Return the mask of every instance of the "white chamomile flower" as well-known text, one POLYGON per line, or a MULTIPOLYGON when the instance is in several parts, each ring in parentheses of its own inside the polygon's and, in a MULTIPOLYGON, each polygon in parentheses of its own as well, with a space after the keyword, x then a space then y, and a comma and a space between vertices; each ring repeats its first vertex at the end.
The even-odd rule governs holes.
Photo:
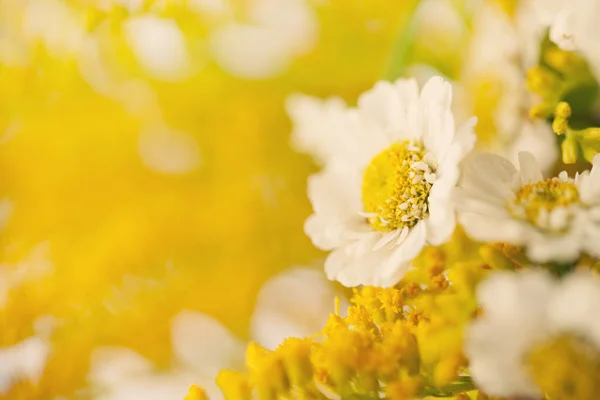
MULTIPOLYGON (((519 24, 512 19, 496 5, 487 3, 479 9, 474 18, 472 34, 469 47, 463 64, 455 102, 455 115, 459 119, 475 115, 479 118, 476 129, 478 149, 502 155, 515 162, 520 151, 528 151, 533 153, 544 171, 551 169, 558 158, 557 138, 548 122, 529 119, 528 111, 534 103, 533 95, 527 90, 526 80, 524 71, 530 67, 529 63, 531 58, 537 59, 538 55, 531 56, 529 43, 533 37, 537 48, 540 40, 535 33, 523 32, 519 24)), ((527 11, 519 9, 520 15, 527 11)))
POLYGON ((320 103, 326 108, 318 112, 318 101, 311 108, 297 99, 288 106, 296 127, 294 141, 315 153, 324 164, 324 171, 309 178, 308 194, 315 213, 305 223, 305 231, 316 246, 324 250, 332 250, 325 263, 327 277, 348 286, 366 285, 391 286, 398 282, 406 272, 411 262, 426 244, 438 245, 448 240, 455 227, 455 215, 450 196, 459 176, 459 163, 473 147, 475 138, 473 131, 475 120, 471 118, 457 133, 451 108, 452 92, 451 85, 440 77, 433 77, 424 86, 420 94, 415 80, 399 80, 394 83, 381 82, 360 97, 356 108, 344 108, 337 102, 320 103), (323 130, 318 126, 321 116, 329 129, 323 130), (294 102, 305 107, 301 111, 295 109, 294 102), (317 118, 311 121, 302 118, 317 118))
POLYGON ((469 325, 466 333, 465 352, 469 359, 471 376, 478 387, 490 395, 506 397, 540 398, 543 392, 551 398, 587 400, 595 399, 599 388, 600 330, 597 315, 597 305, 600 300, 600 279, 586 272, 576 272, 559 281, 543 270, 529 269, 518 273, 495 272, 478 287, 477 298, 483 309, 483 315, 469 325))
POLYGON ((491 154, 475 154, 465 160, 460 187, 455 190, 455 200, 459 214, 459 219, 468 234, 475 239, 490 242, 502 242, 526 247, 528 257, 537 262, 568 262, 577 259, 583 251, 600 257, 600 156, 595 156, 592 170, 579 174, 573 179, 563 172, 556 177, 545 180, 535 159, 530 153, 522 152, 519 156, 520 171, 504 158, 491 154))

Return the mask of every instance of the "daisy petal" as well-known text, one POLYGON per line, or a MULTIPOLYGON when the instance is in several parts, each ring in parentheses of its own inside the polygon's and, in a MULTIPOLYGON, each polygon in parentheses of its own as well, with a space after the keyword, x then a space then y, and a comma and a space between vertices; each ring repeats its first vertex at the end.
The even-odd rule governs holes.
POLYGON ((521 185, 525 185, 538 182, 542 180, 543 176, 540 168, 536 160, 532 154, 528 152, 522 152, 518 155, 521 178, 521 185))

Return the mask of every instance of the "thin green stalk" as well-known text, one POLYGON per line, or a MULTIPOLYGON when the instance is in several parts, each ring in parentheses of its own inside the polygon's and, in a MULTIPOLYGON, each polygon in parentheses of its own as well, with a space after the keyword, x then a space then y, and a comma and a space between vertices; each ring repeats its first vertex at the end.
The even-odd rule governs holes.
POLYGON ((416 11, 420 2, 417 0, 413 4, 407 13, 405 13, 399 32, 393 45, 384 79, 392 81, 402 76, 407 63, 407 59, 414 43, 414 36, 416 31, 417 25, 416 11))
POLYGON ((464 377, 460 377, 458 381, 446 386, 443 390, 431 387, 426 387, 423 392, 424 395, 435 397, 450 397, 460 393, 468 392, 477 389, 472 381, 471 377, 466 376, 464 377))

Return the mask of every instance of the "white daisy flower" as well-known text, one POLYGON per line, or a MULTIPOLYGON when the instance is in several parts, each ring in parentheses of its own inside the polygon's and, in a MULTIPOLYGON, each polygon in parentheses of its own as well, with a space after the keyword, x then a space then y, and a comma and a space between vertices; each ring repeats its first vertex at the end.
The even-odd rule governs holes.
MULTIPOLYGON (((484 313, 468 327, 465 340, 465 353, 469 359, 471 376, 480 389, 493 396, 511 397, 540 398, 543 392, 548 392, 548 387, 539 388, 538 384, 553 381, 560 383, 552 388, 560 390, 562 380, 569 381, 569 373, 557 375, 555 365, 562 363, 576 375, 579 382, 583 379, 594 380, 597 372, 576 369, 572 359, 557 357, 556 349, 562 349, 561 355, 569 354, 585 363, 587 356, 594 364, 593 357, 600 356, 600 327, 597 316, 597 305, 600 300, 600 280, 588 273, 578 272, 570 275, 561 281, 556 280, 545 270, 529 269, 518 273, 495 272, 478 287, 477 297, 484 313), (535 364, 536 356, 546 362, 545 368, 535 364), (578 351, 584 347, 588 354, 578 351)), ((574 390, 586 390, 583 386, 574 390)), ((568 398, 590 398, 573 396, 568 398)))
POLYGON ((411 262, 426 244, 438 245, 448 240, 455 227, 455 216, 450 196, 459 176, 459 163, 473 147, 475 138, 473 131, 475 120, 471 118, 457 133, 451 108, 452 92, 451 85, 440 77, 433 77, 426 83, 420 94, 415 80, 399 80, 395 83, 381 82, 360 97, 357 108, 343 108, 335 101, 324 103, 326 108, 318 111, 320 104, 315 100, 311 108, 295 99, 288 106, 295 123, 294 141, 313 151, 324 162, 324 171, 309 178, 308 195, 315 213, 305 223, 305 231, 317 247, 324 250, 333 250, 325 262, 327 277, 348 286, 366 285, 391 286, 398 282, 409 268, 411 262), (304 121, 304 117, 320 118, 327 116, 323 121, 331 129, 321 130, 318 119, 304 121), (304 110, 298 110, 294 105, 303 105, 304 110))
MULTIPOLYGON (((215 319, 198 312, 184 309, 171 320, 171 336, 175 369, 159 373, 150 361, 130 349, 115 347, 105 347, 97 349, 92 356, 90 380, 97 399, 112 400, 162 400, 168 398, 183 398, 193 383, 204 388, 211 399, 217 400, 224 398, 216 385, 215 380, 220 370, 227 369, 241 370, 244 366, 245 342, 235 336, 215 319)), ((273 350, 288 337, 306 337, 314 335, 324 327, 328 317, 334 309, 334 300, 338 293, 319 271, 302 268, 292 268, 270 279, 261 288, 251 320, 251 339, 264 347, 273 350)), ((0 380, 2 370, 0 365, 0 380)))
POLYGON ((565 171, 552 179, 544 179, 535 158, 530 153, 522 152, 519 156, 520 171, 503 157, 491 154, 475 154, 465 160, 460 187, 455 190, 455 200, 459 214, 459 220, 469 235, 475 239, 487 242, 502 242, 526 247, 527 256, 537 262, 568 262, 577 259, 582 252, 600 257, 600 171, 600 156, 595 156, 592 170, 579 174, 572 180, 565 171))

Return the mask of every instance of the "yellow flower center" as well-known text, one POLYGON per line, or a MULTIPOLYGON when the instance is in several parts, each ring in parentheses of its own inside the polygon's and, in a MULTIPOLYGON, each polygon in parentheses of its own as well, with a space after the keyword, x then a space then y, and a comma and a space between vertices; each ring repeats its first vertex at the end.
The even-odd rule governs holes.
POLYGON ((562 180, 556 177, 526 185, 521 187, 512 201, 508 203, 508 208, 512 215, 518 218, 526 221, 542 229, 550 231, 559 231, 565 228, 566 224, 570 218, 570 213, 565 213, 564 217, 551 219, 550 213, 560 207, 566 208, 571 205, 578 203, 580 199, 577 186, 572 182, 562 180))
POLYGON ((407 141, 393 145, 376 156, 366 169, 363 180, 362 191, 362 198, 367 217, 373 228, 383 231, 390 231, 401 228, 414 226, 417 222, 428 216, 428 196, 432 185, 435 180, 435 174, 430 162, 426 162, 426 154, 421 144, 407 141))
POLYGON ((597 399, 600 392, 600 355, 595 347, 583 340, 570 336, 564 335, 542 345, 533 350, 528 356, 526 361, 531 376, 536 385, 551 399, 572 400, 590 400, 597 399))

